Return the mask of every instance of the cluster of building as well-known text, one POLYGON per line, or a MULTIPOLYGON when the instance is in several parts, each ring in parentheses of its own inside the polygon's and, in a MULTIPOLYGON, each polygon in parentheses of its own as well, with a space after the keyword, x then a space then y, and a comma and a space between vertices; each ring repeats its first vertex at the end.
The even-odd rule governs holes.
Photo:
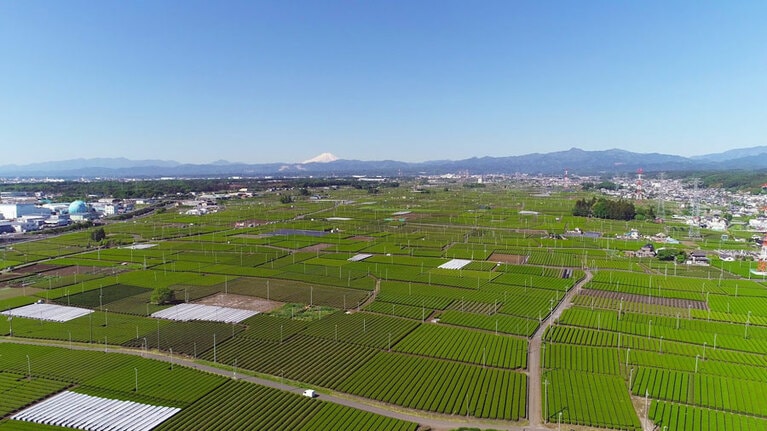
POLYGON ((0 204, 0 233, 20 233, 48 228, 60 227, 79 222, 92 221, 108 216, 133 210, 134 203, 111 199, 102 199, 89 203, 79 200, 68 203, 61 203, 41 201, 37 198, 23 197, 4 198, 0 204))

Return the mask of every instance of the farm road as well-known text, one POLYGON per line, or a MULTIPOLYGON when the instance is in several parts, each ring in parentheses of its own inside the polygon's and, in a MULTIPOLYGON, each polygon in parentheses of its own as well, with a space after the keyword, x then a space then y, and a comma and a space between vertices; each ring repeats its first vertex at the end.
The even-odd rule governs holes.
POLYGON ((528 369, 528 397, 527 401, 529 421, 532 429, 542 429, 543 407, 543 401, 541 391, 542 384, 541 367, 541 356, 542 336, 553 321, 559 319, 563 311, 571 305, 572 297, 581 291, 583 286, 591 280, 593 276, 590 271, 586 270, 585 277, 566 293, 565 297, 559 303, 546 320, 542 322, 538 329, 530 340, 529 348, 528 369))
MULTIPOLYGON (((489 428, 500 430, 519 431, 531 431, 544 430, 548 428, 523 426, 502 421, 484 420, 459 416, 442 415, 402 408, 347 394, 327 393, 321 389, 319 399, 329 402, 385 416, 413 422, 430 428, 435 431, 446 431, 461 427, 467 427, 484 429, 489 428)), ((129 354, 183 366, 226 377, 233 377, 233 372, 194 361, 189 358, 181 356, 173 356, 172 361, 169 355, 148 351, 127 349, 116 346, 110 346, 107 351, 115 353, 129 354)), ((253 383, 298 394, 302 393, 307 386, 301 387, 273 380, 237 373, 237 378, 253 383)), ((53 342, 42 340, 21 339, 9 337, 0 337, 0 342, 69 348, 68 344, 64 342, 53 342)), ((79 344, 72 344, 71 349, 78 350, 104 351, 104 347, 79 344)))

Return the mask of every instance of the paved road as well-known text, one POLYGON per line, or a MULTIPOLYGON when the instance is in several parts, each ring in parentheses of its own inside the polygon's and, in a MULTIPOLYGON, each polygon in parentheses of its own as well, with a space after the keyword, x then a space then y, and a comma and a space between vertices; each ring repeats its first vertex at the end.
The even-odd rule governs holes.
POLYGON ((531 429, 542 429, 542 420, 544 413, 543 411, 545 407, 541 393, 542 383, 540 364, 541 364, 542 344, 542 337, 546 329, 551 325, 553 321, 559 319, 563 311, 571 305, 572 297, 581 291, 582 287, 591 280, 593 276, 590 271, 586 270, 585 277, 572 288, 559 303, 547 319, 543 321, 531 339, 529 346, 528 371, 528 413, 531 429))
MULTIPOLYGON (((418 423, 435 431, 446 431, 461 427, 467 427, 484 429, 491 428, 500 430, 519 431, 532 430, 532 428, 508 422, 484 420, 470 417, 436 414, 399 407, 351 395, 332 392, 321 389, 319 391, 321 400, 385 416, 418 423)), ((107 352, 129 354, 149 358, 195 369, 202 371, 227 377, 235 377, 233 370, 219 368, 181 356, 175 356, 171 359, 169 355, 155 351, 145 352, 141 350, 126 349, 118 346, 109 346, 107 352)), ((236 378, 264 386, 299 394, 308 386, 300 387, 290 381, 272 380, 243 374, 238 372, 236 378)), ((69 348, 68 343, 6 337, 0 337, 0 342, 69 348)), ((76 343, 71 345, 72 349, 79 350, 104 351, 104 347, 76 343)))

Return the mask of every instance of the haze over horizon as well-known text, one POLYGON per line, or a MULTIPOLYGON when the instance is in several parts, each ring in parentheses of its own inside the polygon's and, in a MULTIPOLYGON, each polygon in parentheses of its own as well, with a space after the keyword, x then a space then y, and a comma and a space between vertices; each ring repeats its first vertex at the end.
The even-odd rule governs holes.
POLYGON ((0 143, 3 165, 97 157, 172 160, 184 163, 209 163, 220 159, 249 163, 297 163, 327 152, 344 159, 418 161, 553 152, 577 147, 586 150, 622 149, 635 152, 693 156, 767 144, 767 80, 767 29, 763 24, 767 3, 746 1, 735 3, 664 2, 620 3, 605 1, 482 2, 436 1, 369 3, 333 2, 65 2, 0 2, 0 48, 5 62, 0 81, 0 143))

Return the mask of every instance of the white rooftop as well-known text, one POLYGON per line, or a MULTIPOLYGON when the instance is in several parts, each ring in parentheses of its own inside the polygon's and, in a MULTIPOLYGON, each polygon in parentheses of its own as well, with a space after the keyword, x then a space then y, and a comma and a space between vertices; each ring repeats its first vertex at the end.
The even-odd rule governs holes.
POLYGON ((472 262, 470 261, 472 260, 460 259, 453 259, 439 266, 439 268, 446 269, 454 269, 452 270, 460 269, 472 262))
POLYGON ((172 320, 183 321, 201 320, 204 321, 215 321, 229 323, 237 323, 242 321, 259 313, 258 311, 216 306, 197 304, 183 303, 151 314, 152 317, 172 320))
POLYGON ((65 391, 16 413, 10 418, 17 420, 64 427, 88 430, 141 431, 149 431, 181 410, 180 408, 156 406, 129 401, 124 401, 104 398, 65 391))
POLYGON ((355 255, 348 259, 347 260, 351 262, 358 262, 366 259, 374 255, 370 254, 361 253, 355 255))

